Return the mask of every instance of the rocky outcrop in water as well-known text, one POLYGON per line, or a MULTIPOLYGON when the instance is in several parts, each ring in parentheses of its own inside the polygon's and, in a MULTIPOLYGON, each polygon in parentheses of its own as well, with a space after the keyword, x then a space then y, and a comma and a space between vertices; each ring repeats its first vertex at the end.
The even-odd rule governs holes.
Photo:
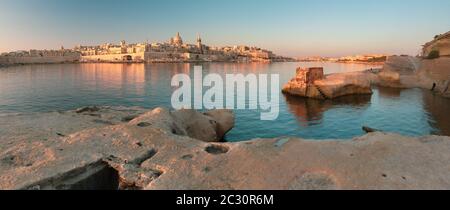
MULTIPOLYGON (((350 140, 324 141, 311 141, 295 138, 256 139, 238 143, 210 143, 190 137, 200 134, 189 131, 206 129, 210 135, 215 131, 219 139, 221 129, 227 130, 227 124, 231 122, 232 113, 227 111, 215 111, 203 114, 192 111, 177 111, 173 112, 160 108, 152 110, 101 107, 98 111, 82 113, 70 112, 60 112, 26 115, 6 116, 10 125, 19 129, 28 127, 29 121, 35 123, 51 119, 58 122, 51 125, 47 124, 47 131, 29 130, 26 135, 15 136, 21 132, 2 129, 0 153, 0 189, 450 189, 450 137, 430 136, 415 138, 386 133, 376 132, 350 140), (109 121, 114 125, 93 122, 93 119, 109 121), (214 123, 206 123, 211 119, 216 121, 219 129, 214 129, 214 123), (64 132, 64 136, 53 135, 54 131, 64 132), (67 128, 64 122, 70 123, 72 134, 67 128), (140 115, 136 117, 128 117, 136 114, 140 115), (183 120, 192 119, 188 122, 183 120)), ((211 135, 199 136, 204 138, 211 135)))
POLYGON ((374 82, 374 84, 387 87, 410 88, 421 88, 431 90, 445 97, 450 97, 449 85, 450 81, 450 58, 446 57, 443 57, 435 59, 425 59, 408 56, 391 56, 378 74, 378 78, 374 82))
POLYGON ((282 89, 283 93, 303 97, 319 99, 332 99, 343 96, 361 94, 371 94, 372 92, 371 87, 370 89, 371 82, 369 78, 365 77, 363 72, 358 72, 324 75, 323 72, 323 68, 317 68, 298 68, 296 77, 286 84, 282 89))
POLYGON ((444 57, 433 59, 425 59, 409 56, 390 56, 387 60, 382 69, 369 70, 360 72, 339 73, 327 75, 323 75, 323 69, 319 68, 297 69, 297 76, 283 87, 283 93, 303 97, 319 99, 333 99, 342 96, 360 94, 372 94, 371 85, 375 85, 384 87, 405 88, 421 88, 431 90, 440 95, 446 97, 450 97, 450 58, 444 57))
POLYGON ((417 80, 416 75, 419 69, 421 64, 420 59, 415 57, 407 56, 390 56, 387 60, 378 74, 378 79, 376 84, 382 86, 386 87, 409 88, 413 87, 413 83, 417 80))

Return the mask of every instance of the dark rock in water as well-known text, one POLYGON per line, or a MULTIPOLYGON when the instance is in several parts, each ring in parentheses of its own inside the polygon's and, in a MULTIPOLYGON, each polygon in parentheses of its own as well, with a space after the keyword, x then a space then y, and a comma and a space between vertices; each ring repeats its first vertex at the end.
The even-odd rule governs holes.
POLYGON ((366 132, 366 133, 379 132, 380 130, 375 129, 365 126, 364 127, 363 125, 362 130, 366 132))
POLYGON ((93 107, 87 106, 89 107, 85 107, 77 109, 75 112, 81 114, 79 113, 90 112, 95 112, 100 110, 101 109, 96 106, 91 106, 93 107))

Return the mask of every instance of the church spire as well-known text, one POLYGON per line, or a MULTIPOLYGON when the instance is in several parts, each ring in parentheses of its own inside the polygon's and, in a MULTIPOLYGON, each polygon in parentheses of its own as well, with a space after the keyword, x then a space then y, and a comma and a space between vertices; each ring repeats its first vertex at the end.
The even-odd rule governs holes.
POLYGON ((197 33, 197 42, 200 43, 202 42, 200 41, 202 41, 199 33, 197 33))
POLYGON ((203 55, 203 47, 201 38, 199 32, 197 35, 197 47, 199 50, 201 55, 202 53, 203 55))

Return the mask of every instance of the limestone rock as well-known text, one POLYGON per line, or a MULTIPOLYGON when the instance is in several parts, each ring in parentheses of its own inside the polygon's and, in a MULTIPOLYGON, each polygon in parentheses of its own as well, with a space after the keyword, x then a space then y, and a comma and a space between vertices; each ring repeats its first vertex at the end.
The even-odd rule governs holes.
POLYGON ((376 84, 382 86, 388 87, 407 88, 413 87, 417 80, 417 73, 421 67, 421 60, 418 58, 410 56, 389 56, 386 61, 381 70, 378 74, 379 79, 376 84))
MULTIPOLYGON (((172 112, 159 108, 147 112, 128 123, 121 123, 86 129, 73 133, 67 133, 66 137, 54 137, 45 141, 34 138, 27 138, 0 146, 0 189, 170 189, 174 190, 199 189, 271 189, 275 190, 292 189, 450 189, 450 137, 439 136, 407 137, 394 134, 375 132, 351 140, 315 141, 293 138, 255 139, 244 142, 228 143, 207 143, 184 135, 171 133, 171 123, 188 116, 198 115, 185 111, 178 115, 178 111, 172 112)), ((75 119, 81 119, 76 115, 70 115, 75 119)), ((183 123, 177 122, 182 130, 183 123)), ((10 136, 4 136, 7 143, 10 136)), ((218 115, 229 115, 226 112, 218 115)))
POLYGON ((366 77, 369 73, 363 72, 358 72, 324 75, 323 74, 323 68, 312 68, 306 69, 298 68, 296 77, 283 87, 283 93, 304 97, 320 99, 331 99, 347 95, 364 94, 372 94, 371 86, 371 82, 370 78, 366 77))
POLYGON ((212 111, 205 112, 205 115, 210 117, 216 121, 217 122, 217 126, 216 130, 218 138, 218 139, 222 139, 225 135, 227 133, 234 127, 235 121, 234 115, 232 111, 230 110, 210 110, 212 111))
POLYGON ((415 72, 419 69, 421 64, 420 59, 410 56, 389 56, 386 61, 383 67, 382 71, 392 72, 396 72, 402 74, 410 74, 415 72))
POLYGON ((217 142, 222 140, 225 135, 234 125, 234 115, 231 111, 225 110, 217 110, 204 113, 201 113, 194 110, 180 110, 172 112, 161 108, 158 108, 154 110, 136 118, 130 121, 130 123, 140 127, 149 127, 158 128, 168 133, 175 135, 183 135, 206 142, 217 142))
POLYGON ((421 88, 429 90, 435 85, 435 92, 445 97, 450 97, 448 85, 450 80, 450 58, 446 57, 443 57, 435 59, 424 59, 408 56, 390 56, 383 67, 383 68, 377 75, 376 79, 372 80, 372 84, 389 87, 404 88, 421 88))

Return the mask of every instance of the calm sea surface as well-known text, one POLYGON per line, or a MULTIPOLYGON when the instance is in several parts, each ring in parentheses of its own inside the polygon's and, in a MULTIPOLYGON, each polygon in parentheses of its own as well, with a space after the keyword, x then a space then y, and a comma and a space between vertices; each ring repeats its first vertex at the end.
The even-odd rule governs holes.
MULTIPOLYGON (((375 88, 372 96, 350 96, 331 101, 321 101, 291 97, 280 94, 279 107, 280 112, 277 121, 260 121, 260 110, 236 110, 236 127, 226 137, 228 141, 236 141, 254 138, 268 138, 282 136, 294 136, 317 139, 338 139, 349 138, 364 134, 361 129, 363 125, 387 131, 413 136, 418 136, 431 134, 450 135, 450 100, 436 96, 428 91, 417 89, 407 89, 375 88)), ((0 117, 10 113, 41 112, 70 110, 89 105, 130 106, 139 106, 150 108, 161 106, 171 108, 171 96, 174 89, 170 84, 173 74, 184 73, 193 75, 194 64, 55 64, 53 65, 36 65, 12 67, 0 69, 0 117)), ((324 66, 326 73, 358 71, 377 67, 358 64, 317 63, 235 64, 227 63, 203 63, 203 74, 216 73, 223 75, 227 73, 256 73, 280 74, 280 87, 294 76, 296 67, 324 66)))

